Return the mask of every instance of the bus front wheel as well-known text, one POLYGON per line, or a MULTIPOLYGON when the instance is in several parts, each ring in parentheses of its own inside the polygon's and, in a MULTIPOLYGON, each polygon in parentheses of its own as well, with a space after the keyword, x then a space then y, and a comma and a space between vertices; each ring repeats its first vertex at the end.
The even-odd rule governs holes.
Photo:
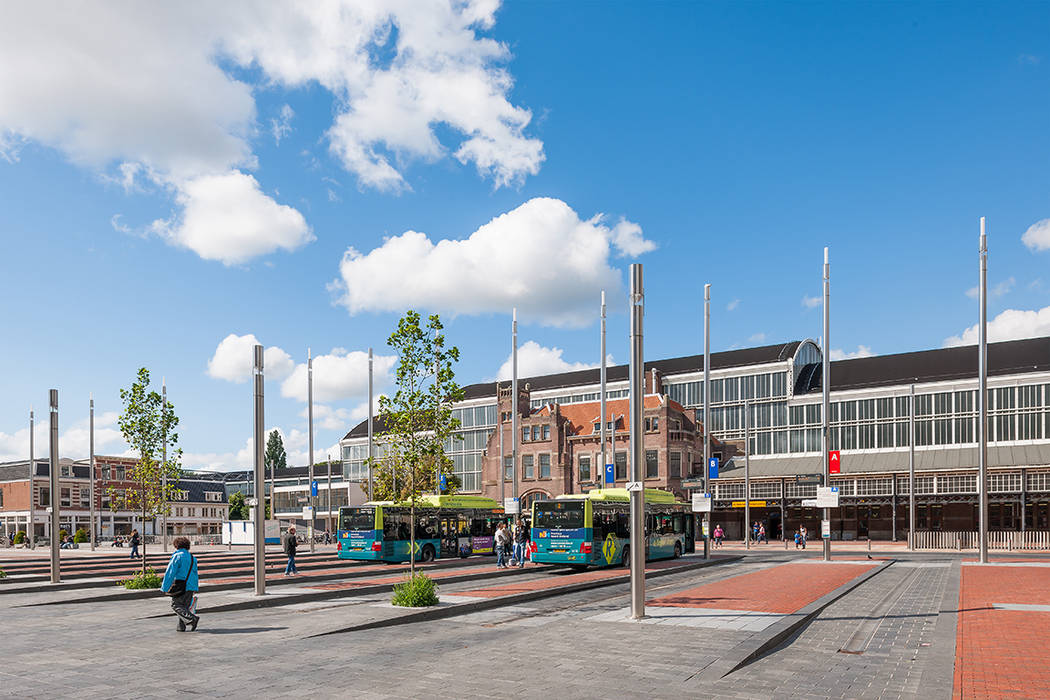
POLYGON ((623 552, 622 566, 630 569, 631 563, 630 554, 631 556, 630 546, 624 546, 623 552))
POLYGON ((680 543, 676 542, 674 546, 674 558, 676 559, 682 557, 682 547, 680 543))
POLYGON ((433 561, 435 558, 435 553, 434 548, 430 545, 425 545, 421 551, 421 561, 425 563, 433 561))

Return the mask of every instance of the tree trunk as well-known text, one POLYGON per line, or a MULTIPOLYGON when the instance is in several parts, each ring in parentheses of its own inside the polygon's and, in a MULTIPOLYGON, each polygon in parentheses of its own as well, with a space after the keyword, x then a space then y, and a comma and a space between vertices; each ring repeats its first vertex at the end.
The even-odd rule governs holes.
POLYGON ((415 488, 415 470, 414 465, 409 468, 413 470, 410 475, 411 483, 410 528, 410 572, 412 577, 415 578, 415 497, 416 493, 415 488))
POLYGON ((146 515, 145 484, 143 481, 143 500, 142 523, 143 531, 140 537, 142 549, 140 553, 142 563, 141 568, 142 576, 145 577, 146 571, 146 555, 145 557, 146 548, 144 526, 146 515))

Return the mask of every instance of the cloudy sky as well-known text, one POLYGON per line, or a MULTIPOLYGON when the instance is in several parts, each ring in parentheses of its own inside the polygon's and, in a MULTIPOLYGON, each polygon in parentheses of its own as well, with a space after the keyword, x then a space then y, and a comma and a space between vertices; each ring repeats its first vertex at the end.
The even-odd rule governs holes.
POLYGON ((716 350, 819 336, 822 247, 831 246, 835 357, 881 354, 976 342, 977 217, 989 218, 991 339, 1050 335, 1050 137, 1050 56, 1046 5, 948 6, 943 4, 509 3, 495 0, 349 3, 7 3, 0 5, 0 426, 0 461, 27 454, 29 407, 37 408, 39 451, 46 445, 47 389, 59 388, 63 456, 86 456, 88 394, 96 396, 98 452, 124 452, 116 424, 120 391, 143 365, 166 384, 179 413, 186 467, 232 468, 249 465, 252 416, 249 349, 257 341, 267 347, 267 425, 283 431, 294 463, 306 461, 306 356, 314 351, 317 459, 366 412, 367 347, 375 347, 378 388, 387 387, 394 360, 384 343, 404 309, 440 312, 463 356, 457 374, 464 384, 508 375, 510 309, 519 308, 522 374, 590 367, 599 361, 597 318, 600 290, 610 295, 609 352, 615 362, 627 358, 626 266, 644 262, 647 292, 646 355, 663 358, 699 351, 702 284, 713 284, 713 345, 716 350))

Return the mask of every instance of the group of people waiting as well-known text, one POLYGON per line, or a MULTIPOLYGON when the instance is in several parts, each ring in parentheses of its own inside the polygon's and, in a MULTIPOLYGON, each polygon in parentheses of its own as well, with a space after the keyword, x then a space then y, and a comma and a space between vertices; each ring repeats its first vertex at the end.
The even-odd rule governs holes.
MULTIPOLYGON (((752 525, 749 531, 749 535, 752 541, 757 543, 762 542, 767 543, 769 542, 765 526, 761 521, 755 521, 752 525)), ((796 549, 805 549, 807 538, 807 528, 801 525, 794 534, 794 540, 796 549)), ((720 524, 716 524, 711 536, 715 548, 722 548, 725 537, 725 532, 720 524)))
POLYGON ((524 567, 525 560, 528 556, 529 534, 529 528, 524 519, 518 517, 512 533, 505 522, 501 521, 497 526, 494 539, 494 547, 497 558, 497 568, 508 568, 513 566, 524 567))

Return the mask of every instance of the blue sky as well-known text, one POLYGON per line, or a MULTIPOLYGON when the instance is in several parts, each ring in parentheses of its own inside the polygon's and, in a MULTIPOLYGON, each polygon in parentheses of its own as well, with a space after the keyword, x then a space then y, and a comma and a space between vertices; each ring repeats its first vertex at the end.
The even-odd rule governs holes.
POLYGON ((1050 61, 1045 4, 847 3, 435 3, 255 8, 193 4, 163 9, 120 3, 90 10, 97 31, 86 36, 67 9, 0 7, 0 269, 5 341, 0 348, 0 460, 25 455, 29 405, 44 424, 48 388, 60 389, 63 455, 86 456, 87 396, 95 392, 100 452, 123 452, 114 421, 119 391, 142 365, 165 378, 179 413, 186 467, 248 467, 253 405, 246 370, 250 334, 268 347, 267 424, 284 432, 294 462, 306 460, 302 374, 308 346, 317 357, 317 460, 365 411, 363 350, 374 347, 384 370, 392 364, 384 342, 405 307, 440 312, 463 356, 457 372, 462 384, 493 379, 508 358, 511 306, 520 307, 523 372, 557 371, 598 362, 598 290, 610 290, 609 352, 618 363, 627 358, 626 266, 644 263, 647 292, 646 352, 650 358, 699 353, 702 285, 713 284, 712 343, 715 350, 820 336, 820 306, 822 247, 831 246, 833 349, 842 354, 902 352, 970 341, 977 314, 977 220, 988 219, 991 338, 1050 335, 1050 136, 1050 61))

